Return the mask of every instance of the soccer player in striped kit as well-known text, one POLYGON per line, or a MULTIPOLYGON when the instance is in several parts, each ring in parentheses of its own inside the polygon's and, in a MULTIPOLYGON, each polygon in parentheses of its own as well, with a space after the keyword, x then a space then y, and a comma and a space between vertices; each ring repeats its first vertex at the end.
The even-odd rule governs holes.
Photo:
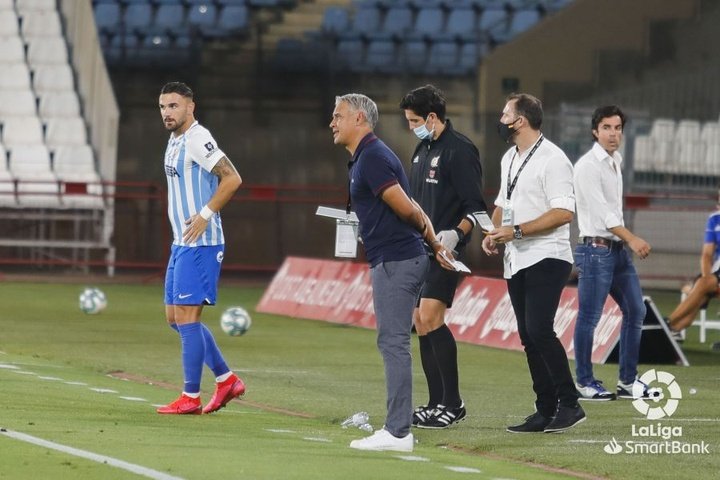
POLYGON ((210 331, 200 320, 204 305, 214 305, 216 301, 217 287, 224 250, 224 238, 219 211, 231 198, 243 181, 231 162, 218 147, 210 132, 195 120, 193 91, 182 82, 171 82, 162 87, 159 98, 159 109, 166 129, 171 132, 164 158, 164 165, 168 188, 168 214, 173 233, 173 241, 166 274, 165 287, 166 318, 170 327, 178 331, 181 339, 184 376, 184 387, 179 399, 157 409, 160 414, 190 414, 211 413, 223 407, 232 399, 244 394, 245 386, 242 380, 229 369, 210 331), (207 364, 216 376, 216 390, 210 401, 203 409, 200 398, 200 387, 203 363, 207 364))

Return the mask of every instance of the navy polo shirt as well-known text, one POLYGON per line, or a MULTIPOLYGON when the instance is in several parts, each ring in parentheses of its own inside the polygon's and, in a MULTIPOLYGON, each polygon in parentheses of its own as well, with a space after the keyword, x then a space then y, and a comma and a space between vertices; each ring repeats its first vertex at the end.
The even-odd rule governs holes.
POLYGON ((406 260, 425 254, 420 234, 409 224, 400 219, 381 198, 383 190, 398 183, 409 197, 409 183, 399 158, 386 145, 371 132, 361 140, 349 164, 350 192, 352 207, 360 220, 360 233, 368 261, 372 267, 382 262, 406 260))

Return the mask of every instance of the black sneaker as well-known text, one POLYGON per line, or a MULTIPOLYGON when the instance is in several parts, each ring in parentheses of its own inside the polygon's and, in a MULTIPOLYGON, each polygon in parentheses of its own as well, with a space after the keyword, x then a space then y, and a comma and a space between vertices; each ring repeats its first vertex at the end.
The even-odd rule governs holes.
POLYGON ((617 384, 617 398, 626 399, 651 398, 648 390, 648 386, 636 378, 633 383, 625 384, 620 381, 617 384))
POLYGON ((536 412, 525 418, 525 421, 521 424, 507 427, 505 431, 512 433, 535 433, 544 432, 545 428, 552 422, 552 418, 544 416, 538 412, 536 412))
POLYGON ((413 413, 412 424, 413 426, 417 426, 421 423, 425 422, 435 415, 435 413, 437 406, 432 406, 423 405, 416 407, 413 413))
POLYGON ((425 421, 421 422, 416 425, 418 428, 431 429, 444 429, 465 419, 466 415, 466 409, 463 402, 458 408, 449 408, 439 404, 435 410, 434 415, 425 421))
POLYGON ((582 407, 578 405, 577 407, 570 407, 558 406, 554 419, 544 430, 545 433, 558 433, 563 432, 586 420, 586 415, 582 407))

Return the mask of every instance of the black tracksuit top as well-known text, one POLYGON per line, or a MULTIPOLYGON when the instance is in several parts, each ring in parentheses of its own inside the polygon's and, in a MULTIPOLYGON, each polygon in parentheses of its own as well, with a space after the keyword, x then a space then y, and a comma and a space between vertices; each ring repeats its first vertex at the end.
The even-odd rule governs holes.
MULTIPOLYGON (((422 140, 417 146, 411 158, 410 186, 411 196, 420 204, 431 220, 436 232, 454 229, 464 217, 475 226, 475 221, 471 214, 487 209, 482 193, 482 170, 478 149, 467 137, 455 131, 449 119, 446 119, 445 128, 437 140, 422 140)), ((466 244, 471 235, 467 235, 462 243, 466 244)))

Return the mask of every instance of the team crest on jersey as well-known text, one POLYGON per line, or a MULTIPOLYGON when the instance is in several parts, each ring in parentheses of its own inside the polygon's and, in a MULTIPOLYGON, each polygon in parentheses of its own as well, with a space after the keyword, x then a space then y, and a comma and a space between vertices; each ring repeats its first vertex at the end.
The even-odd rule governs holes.
POLYGON ((436 171, 431 169, 428 174, 429 178, 431 178, 431 179, 435 177, 436 171))
POLYGON ((438 167, 440 155, 431 159, 430 166, 431 168, 435 168, 438 167))
POLYGON ((219 251, 216 256, 216 259, 218 263, 222 263, 224 257, 224 253, 223 251, 219 251))
POLYGON ((165 170, 166 176, 171 177, 178 177, 180 176, 177 170, 174 166, 170 165, 165 165, 165 170))

